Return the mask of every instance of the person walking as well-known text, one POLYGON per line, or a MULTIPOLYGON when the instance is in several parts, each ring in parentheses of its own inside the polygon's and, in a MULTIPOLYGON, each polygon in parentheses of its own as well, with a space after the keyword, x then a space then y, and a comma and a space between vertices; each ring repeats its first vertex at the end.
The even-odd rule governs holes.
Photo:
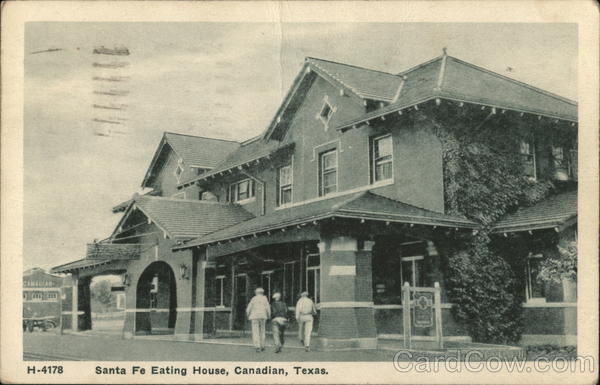
POLYGON ((313 316, 317 314, 314 302, 308 297, 308 292, 305 291, 301 293, 301 297, 298 301, 295 308, 295 314, 299 329, 299 337, 300 341, 304 346, 306 352, 310 351, 310 341, 313 325, 313 316))
POLYGON ((247 306, 246 313, 248 318, 251 322, 252 330, 252 340, 257 352, 264 351, 265 346, 266 332, 265 328, 266 326, 266 320, 270 318, 271 314, 270 306, 268 300, 264 294, 264 290, 259 287, 255 291, 255 296, 250 301, 247 306))
POLYGON ((284 341, 284 336, 286 327, 288 322, 287 315, 288 310, 286 305, 281 299, 281 293, 277 292, 273 294, 273 302, 271 305, 271 311, 272 319, 271 321, 273 337, 276 349, 275 348, 275 353, 281 352, 284 341))

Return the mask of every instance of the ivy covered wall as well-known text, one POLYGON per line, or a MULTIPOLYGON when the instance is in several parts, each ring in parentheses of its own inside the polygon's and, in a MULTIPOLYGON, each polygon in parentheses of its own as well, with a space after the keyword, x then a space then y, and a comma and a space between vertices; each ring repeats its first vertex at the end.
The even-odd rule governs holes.
POLYGON ((443 148, 444 194, 446 213, 464 216, 481 224, 483 229, 473 236, 448 238, 435 240, 446 272, 445 282, 450 301, 454 303, 454 316, 465 325, 474 341, 497 343, 517 343, 523 330, 522 313, 525 251, 528 245, 493 242, 490 233, 491 225, 501 217, 518 207, 535 204, 550 194, 573 187, 573 183, 555 183, 554 178, 555 171, 552 156, 552 145, 576 149, 576 129, 567 123, 552 121, 510 111, 503 112, 475 107, 459 107, 443 105, 433 111, 416 114, 415 119, 426 120, 432 124, 443 148), (537 176, 535 180, 526 176, 519 148, 522 140, 535 143, 536 169, 537 176))

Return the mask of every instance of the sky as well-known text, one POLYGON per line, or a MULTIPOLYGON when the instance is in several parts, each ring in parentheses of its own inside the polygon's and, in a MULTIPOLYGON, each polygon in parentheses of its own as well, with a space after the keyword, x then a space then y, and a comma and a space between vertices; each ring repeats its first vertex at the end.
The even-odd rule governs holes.
POLYGON ((110 209, 140 190, 141 182, 164 131, 243 141, 260 134, 266 128, 307 56, 321 58, 396 73, 440 55, 446 46, 449 55, 577 101, 577 26, 573 24, 333 23, 91 23, 34 22, 25 24, 24 180, 24 269, 35 267, 49 268, 84 257, 86 243, 109 237, 121 215, 112 213, 110 209), (113 88, 91 78, 112 73, 130 77, 117 88, 128 92, 126 96, 108 97, 93 92, 113 88), (124 45, 131 51, 128 57, 93 55, 94 47, 124 45), (93 62, 108 62, 122 59, 130 65, 113 71, 94 67, 93 62), (111 101, 128 105, 124 110, 115 111, 92 108, 93 104, 105 105, 111 101), (106 127, 115 127, 121 132, 102 137, 93 133, 107 133, 106 127), (98 123, 92 119, 119 120, 120 125, 98 123), (52 48, 61 50, 34 53, 52 48))

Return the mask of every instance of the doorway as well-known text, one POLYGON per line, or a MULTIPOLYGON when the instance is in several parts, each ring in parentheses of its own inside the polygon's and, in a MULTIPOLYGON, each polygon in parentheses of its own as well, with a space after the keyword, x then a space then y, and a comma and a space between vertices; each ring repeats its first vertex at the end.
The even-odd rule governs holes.
POLYGON ((158 261, 149 265, 141 275, 138 281, 136 293, 136 333, 141 334, 173 334, 177 315, 176 310, 177 306, 176 285, 175 275, 171 267, 166 262, 158 261))
POLYGON ((234 304, 235 304, 233 316, 233 330, 244 330, 246 323, 246 308, 248 301, 248 276, 244 273, 235 275, 234 288, 234 304))

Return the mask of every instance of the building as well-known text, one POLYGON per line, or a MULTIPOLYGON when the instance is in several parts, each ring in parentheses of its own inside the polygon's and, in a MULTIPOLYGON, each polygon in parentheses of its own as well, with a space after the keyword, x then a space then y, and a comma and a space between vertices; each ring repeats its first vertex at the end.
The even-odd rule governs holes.
POLYGON ((61 287, 63 279, 55 275, 49 274, 40 268, 32 268, 24 272, 23 277, 23 320, 47 320, 57 327, 60 316, 60 303, 61 287))
MULTIPOLYGON (((307 58, 271 123, 260 136, 242 143, 165 133, 141 185, 153 190, 116 206, 113 211, 124 214, 113 234, 104 241, 89 245, 86 258, 54 268, 53 272, 70 274, 72 290, 80 295, 73 297, 72 314, 62 322, 67 328, 76 321, 80 329, 89 328, 89 280, 98 274, 121 274, 126 288, 127 313, 123 334, 126 338, 158 331, 197 340, 215 332, 247 329, 244 309, 256 285, 264 287, 267 295, 280 290, 287 304, 292 307, 303 289, 318 303, 318 342, 323 349, 376 347, 378 338, 401 336, 403 307, 399 290, 405 281, 414 286, 432 286, 435 280, 442 285, 444 337, 468 340, 464 327, 453 319, 444 288, 444 272, 440 262, 439 241, 451 237, 469 237, 482 229, 482 224, 450 209, 446 197, 444 144, 439 131, 466 122, 477 128, 487 125, 519 127, 524 133, 519 146, 512 149, 521 161, 522 178, 552 180, 559 186, 558 194, 533 206, 520 209, 488 226, 499 242, 510 239, 543 239, 543 245, 521 256, 526 261, 556 247, 557 237, 575 237, 577 216, 576 184, 577 103, 454 58, 445 54, 397 75, 319 59, 307 58), (558 144, 538 131, 551 126, 562 131, 567 139, 558 144)), ((562 295, 544 297, 528 280, 526 306, 527 343, 543 342, 572 343, 576 334, 574 320, 576 306, 573 285, 565 283, 562 295)), ((423 339, 432 331, 421 330, 423 339)))

